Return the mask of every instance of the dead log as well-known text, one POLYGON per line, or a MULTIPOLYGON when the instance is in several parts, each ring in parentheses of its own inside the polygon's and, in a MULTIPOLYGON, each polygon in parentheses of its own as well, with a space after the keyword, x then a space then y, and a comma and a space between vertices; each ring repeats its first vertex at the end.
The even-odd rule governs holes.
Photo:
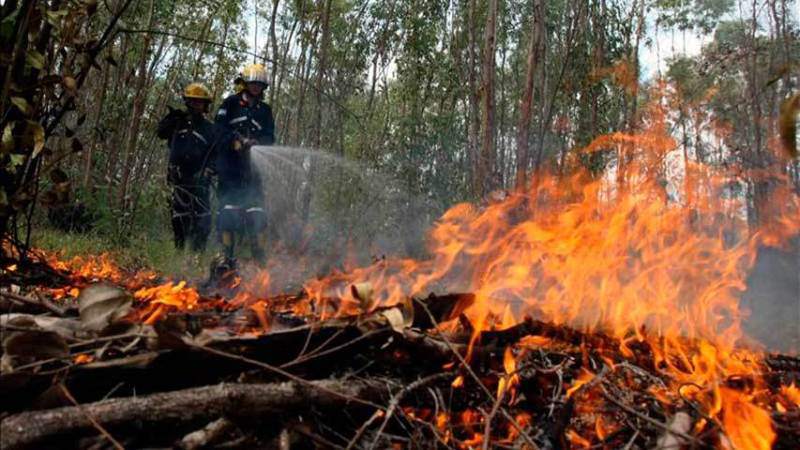
POLYGON ((160 425, 182 425, 213 420, 223 417, 250 419, 261 416, 283 415, 292 410, 340 406, 389 397, 388 380, 373 380, 365 381, 332 379, 304 383, 290 382, 263 384, 245 384, 229 383, 137 397, 116 398, 79 406, 65 407, 50 410, 26 412, 7 417, 0 422, 0 445, 3 449, 32 448, 46 439, 92 430, 95 422, 109 429, 133 423, 140 427, 160 425))

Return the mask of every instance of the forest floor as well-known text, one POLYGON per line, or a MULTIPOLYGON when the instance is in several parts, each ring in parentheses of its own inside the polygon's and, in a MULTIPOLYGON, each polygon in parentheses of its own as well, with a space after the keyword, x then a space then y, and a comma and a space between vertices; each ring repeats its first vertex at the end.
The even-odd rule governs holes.
POLYGON ((51 228, 41 227, 33 231, 32 240, 33 246, 45 250, 60 253, 61 258, 82 257, 107 253, 119 266, 134 269, 148 268, 163 274, 179 275, 191 279, 200 278, 207 275, 211 261, 220 249, 215 242, 211 241, 205 251, 199 254, 186 250, 181 251, 175 248, 170 235, 166 233, 154 236, 135 236, 125 245, 121 245, 108 237, 93 233, 68 233, 51 228))

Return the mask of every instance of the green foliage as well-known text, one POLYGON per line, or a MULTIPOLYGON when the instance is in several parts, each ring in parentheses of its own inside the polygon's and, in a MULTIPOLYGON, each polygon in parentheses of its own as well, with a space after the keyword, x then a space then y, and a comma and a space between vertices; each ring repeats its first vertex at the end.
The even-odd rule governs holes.
POLYGON ((735 4, 735 0, 656 0, 655 5, 659 11, 658 21, 668 27, 675 27, 680 30, 695 29, 702 33, 709 33, 714 30, 719 20, 732 10, 735 4))
MULTIPOLYGON (((478 131, 470 125, 472 98, 482 99, 481 82, 487 76, 480 64, 488 2, 430 0, 380 2, 364 0, 278 0, 272 39, 273 1, 261 0, 257 3, 263 47, 255 50, 275 77, 269 96, 276 118, 279 143, 318 150, 346 161, 348 165, 319 163, 298 170, 310 181, 309 223, 331 236, 396 234, 408 225, 409 210, 429 221, 454 202, 476 200, 470 132, 478 131)), ((28 74, 43 67, 37 90, 12 93, 3 105, 17 116, 3 123, 0 168, 19 174, 35 152, 48 169, 58 167, 68 174, 74 194, 94 215, 94 238, 130 249, 166 240, 170 234, 168 212, 169 189, 165 181, 167 148, 153 130, 168 106, 180 106, 180 89, 191 81, 204 81, 215 95, 215 107, 231 90, 231 82, 243 63, 252 61, 249 37, 254 2, 193 0, 181 1, 134 1, 88 77, 81 83, 74 65, 80 64, 80 45, 100 33, 113 15, 100 3, 92 15, 76 1, 66 9, 40 13, 42 23, 51 23, 56 37, 42 52, 28 45, 21 63, 28 74), (55 110, 72 101, 61 123, 49 130, 41 113, 55 110), (57 43, 69 43, 66 56, 59 56, 57 43), (134 114, 140 121, 133 146, 134 114)), ((731 17, 739 5, 732 0, 656 0, 640 11, 641 2, 556 0, 544 2, 544 48, 535 74, 529 144, 536 168, 553 168, 564 174, 583 166, 599 177, 614 160, 614 152, 576 153, 598 136, 609 132, 635 130, 647 89, 636 89, 641 69, 639 41, 646 43, 650 26, 714 35, 699 57, 677 57, 670 61, 666 79, 678 113, 671 125, 678 129, 711 126, 693 123, 700 112, 711 112, 714 124, 735 124, 717 152, 720 164, 766 148, 766 139, 757 142, 780 101, 798 81, 795 61, 800 60, 796 18, 770 14, 766 21, 784 20, 782 25, 757 23, 755 37, 749 22, 731 17), (750 126, 756 105, 763 113, 760 125, 750 126), (642 14, 644 30, 637 30, 638 14, 642 14)), ((531 33, 532 1, 509 0, 500 2, 496 41, 494 153, 500 188, 512 188, 517 165, 516 143, 531 33)), ((0 214, 19 202, 15 189, 0 189, 0 214)), ((18 19, 15 10, 0 20, 0 35, 10 36, 18 19)), ((712 152, 686 130, 684 144, 694 143, 700 161, 712 152)), ((293 200, 291 215, 304 216, 303 200, 293 200)), ((48 193, 56 186, 44 179, 39 191, 48 193)))

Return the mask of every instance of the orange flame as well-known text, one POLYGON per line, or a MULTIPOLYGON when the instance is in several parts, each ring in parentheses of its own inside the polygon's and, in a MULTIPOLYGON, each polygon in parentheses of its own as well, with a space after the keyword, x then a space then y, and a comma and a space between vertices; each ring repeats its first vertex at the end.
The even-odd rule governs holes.
POLYGON ((781 386, 780 393, 788 400, 792 402, 796 406, 800 407, 800 388, 796 387, 794 383, 790 384, 792 385, 786 386, 781 386))
POLYGON ((162 314, 170 309, 185 310, 191 310, 196 308, 199 302, 200 297, 197 291, 193 288, 187 288, 185 280, 175 284, 170 282, 157 286, 149 288, 141 288, 134 293, 134 297, 146 303, 148 307, 141 315, 145 323, 151 324, 155 322, 162 314))
MULTIPOLYGON (((509 195, 506 199, 480 208, 465 202, 448 210, 429 233, 431 258, 425 260, 395 259, 310 282, 305 286, 317 302, 328 296, 346 296, 346 287, 353 282, 370 282, 374 299, 383 304, 394 304, 434 288, 475 292, 476 301, 465 313, 474 326, 472 345, 481 331, 496 326, 509 326, 527 315, 590 332, 601 331, 618 340, 624 356, 633 357, 632 343, 647 342, 655 355, 657 366, 677 381, 671 389, 687 383, 702 386, 694 395, 713 416, 733 416, 727 408, 737 404, 755 418, 762 410, 744 393, 732 400, 720 390, 721 381, 731 376, 756 377, 760 369, 760 355, 737 348, 743 335, 742 323, 746 313, 739 306, 739 298, 760 245, 776 245, 797 232, 796 223, 800 223, 800 200, 780 171, 747 176, 770 176, 773 197, 761 228, 752 229, 741 214, 746 200, 729 187, 741 185, 739 173, 676 158, 677 142, 669 135, 666 108, 655 101, 646 111, 643 131, 636 134, 616 133, 596 139, 585 151, 616 150, 622 163, 598 179, 582 172, 566 177, 540 176, 525 193, 509 195)), ((769 443, 774 435, 767 420, 760 439, 769 443)), ((567 393, 572 395, 586 380, 582 378, 567 393)), ((725 429, 730 436, 737 436, 737 431, 725 429)), ((748 437, 743 440, 750 443, 758 439, 748 437)))

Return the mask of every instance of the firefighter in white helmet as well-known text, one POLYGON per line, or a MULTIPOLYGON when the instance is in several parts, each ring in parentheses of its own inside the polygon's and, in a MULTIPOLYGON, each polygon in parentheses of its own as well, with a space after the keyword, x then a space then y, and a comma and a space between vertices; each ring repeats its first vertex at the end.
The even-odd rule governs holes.
POLYGON ((181 250, 188 239, 192 250, 201 251, 205 247, 211 226, 210 191, 210 180, 209 173, 215 161, 216 127, 204 117, 212 100, 209 90, 202 83, 191 83, 185 88, 182 96, 186 106, 186 110, 169 108, 169 113, 159 122, 157 132, 159 137, 166 140, 169 148, 169 157, 167 179, 173 190, 171 205, 171 219, 175 246, 181 250))
POLYGON ((260 64, 253 64, 244 68, 240 76, 245 84, 245 89, 225 99, 217 113, 215 121, 225 134, 226 138, 219 151, 217 159, 218 190, 220 201, 220 210, 218 220, 218 227, 225 253, 230 265, 235 265, 234 259, 236 236, 242 234, 248 238, 254 259, 261 260, 265 257, 266 244, 267 218, 264 208, 264 198, 262 190, 262 182, 251 161, 251 147, 255 145, 271 145, 275 142, 273 113, 270 106, 263 101, 263 93, 268 84, 267 70, 260 64))

